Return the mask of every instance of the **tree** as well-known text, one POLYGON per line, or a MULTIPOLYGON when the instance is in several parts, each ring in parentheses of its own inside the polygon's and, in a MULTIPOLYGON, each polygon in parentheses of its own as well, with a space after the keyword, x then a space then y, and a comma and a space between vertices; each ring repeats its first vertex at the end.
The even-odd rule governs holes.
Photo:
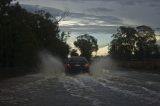
POLYGON ((35 66, 38 61, 38 52, 44 49, 62 58, 64 58, 68 56, 69 52, 69 46, 63 39, 63 41, 59 39, 59 31, 60 33, 58 22, 52 20, 52 16, 48 13, 44 12, 31 13, 22 8, 18 3, 10 5, 12 4, 9 3, 13 0, 1 0, 0 3, 0 67, 21 67, 23 68, 35 66))
POLYGON ((1 13, 5 12, 4 9, 8 8, 10 5, 12 3, 10 2, 14 0, 1 0, 0 3, 0 11, 1 13))
POLYGON ((136 28, 138 32, 137 46, 138 52, 136 54, 138 58, 151 58, 158 53, 158 46, 156 44, 156 39, 155 35, 156 36, 153 29, 151 27, 142 25, 143 26, 140 26, 136 27, 136 28))
POLYGON ((37 11, 36 14, 35 19, 36 25, 35 30, 37 34, 36 33, 38 40, 39 38, 39 41, 41 49, 46 49, 52 53, 52 54, 60 57, 61 58, 66 58, 68 56, 70 47, 69 46, 66 42, 68 38, 70 33, 68 32, 69 33, 62 32, 60 35, 59 32, 60 32, 58 22, 54 20, 54 22, 52 19, 53 15, 52 17, 49 13, 45 13, 47 12, 40 10, 42 11, 37 11))
POLYGON ((158 49, 156 43, 155 33, 154 33, 153 29, 147 26, 139 26, 135 28, 133 27, 125 27, 123 26, 119 28, 117 33, 113 35, 113 40, 111 42, 109 53, 110 53, 112 57, 120 59, 129 59, 146 58, 153 57, 155 56, 152 56, 156 54, 158 49))
POLYGON ((95 52, 98 50, 97 39, 90 35, 86 34, 82 35, 77 37, 77 41, 74 42, 74 44, 80 51, 81 52, 81 56, 83 56, 87 58, 88 59, 90 59, 92 55, 92 52, 96 51, 95 52))
POLYGON ((36 42, 35 34, 30 27, 31 27, 31 24, 28 22, 32 22, 31 19, 32 18, 30 13, 29 13, 25 10, 21 8, 19 4, 17 3, 14 5, 8 5, 10 4, 9 0, 3 8, 5 8, 3 11, 4 14, 1 14, 0 27, 0 63, 1 67, 24 67, 31 66, 35 61, 37 56, 35 55, 38 48, 38 46, 36 42))
POLYGON ((135 29, 131 27, 125 27, 123 26, 119 28, 117 33, 112 36, 113 38, 112 42, 111 40, 111 45, 109 53, 114 57, 117 58, 132 58, 136 50, 135 43, 136 43, 137 33, 135 29))
POLYGON ((58 38, 63 42, 67 42, 67 40, 70 36, 70 32, 67 32, 67 33, 63 31, 59 36, 58 38))
POLYGON ((76 49, 72 49, 71 53, 69 54, 72 56, 79 56, 79 54, 78 54, 76 49))

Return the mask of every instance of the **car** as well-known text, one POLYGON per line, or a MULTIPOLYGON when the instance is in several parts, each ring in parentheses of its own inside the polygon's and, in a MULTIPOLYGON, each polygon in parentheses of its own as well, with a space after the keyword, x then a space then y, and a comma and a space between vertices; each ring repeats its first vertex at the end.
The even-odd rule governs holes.
POLYGON ((89 69, 90 65, 88 61, 85 57, 77 56, 72 56, 74 57, 70 57, 66 62, 65 65, 65 69, 66 73, 74 74, 79 73, 87 73, 85 72, 89 73, 89 69))

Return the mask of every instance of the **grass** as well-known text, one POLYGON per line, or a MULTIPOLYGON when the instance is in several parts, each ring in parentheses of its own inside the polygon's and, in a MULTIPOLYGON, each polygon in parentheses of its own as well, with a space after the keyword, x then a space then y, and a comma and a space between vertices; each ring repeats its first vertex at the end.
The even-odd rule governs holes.
POLYGON ((7 68, 3 69, 5 68, 1 68, 0 71, 0 80, 3 80, 11 78, 16 77, 24 76, 31 73, 35 73, 35 71, 33 70, 25 70, 21 68, 14 68, 16 69, 10 68, 5 69, 7 68))
POLYGON ((149 60, 120 60, 116 61, 118 67, 124 68, 133 69, 144 71, 156 72, 160 72, 160 60, 159 59, 155 60, 157 59, 151 59, 149 60))

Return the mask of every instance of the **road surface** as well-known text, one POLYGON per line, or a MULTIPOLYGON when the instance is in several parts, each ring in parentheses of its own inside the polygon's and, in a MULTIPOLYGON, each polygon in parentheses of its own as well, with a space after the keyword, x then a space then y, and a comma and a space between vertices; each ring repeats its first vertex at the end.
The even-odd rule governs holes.
POLYGON ((104 70, 104 73, 94 74, 91 75, 87 74, 81 74, 74 76, 67 76, 63 74, 57 76, 44 74, 43 73, 24 76, 25 77, 19 77, 6 80, 0 81, 0 106, 160 106, 160 74, 142 73, 134 71, 114 70, 115 71, 104 70))

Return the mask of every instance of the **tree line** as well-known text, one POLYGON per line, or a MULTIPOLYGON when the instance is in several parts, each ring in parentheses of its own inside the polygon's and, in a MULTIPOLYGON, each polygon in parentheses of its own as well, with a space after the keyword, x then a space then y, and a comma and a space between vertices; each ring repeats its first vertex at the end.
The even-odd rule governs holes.
MULTIPOLYGON (((43 50, 45 50, 51 53, 52 55, 60 57, 63 61, 63 59, 68 57, 69 53, 73 56, 79 56, 79 55, 75 49, 71 50, 70 46, 67 44, 67 40, 69 36, 70 38, 70 33, 62 32, 60 31, 59 26, 59 22, 61 19, 60 20, 56 20, 56 18, 49 13, 46 12, 42 10, 37 11, 33 13, 29 12, 23 8, 22 8, 18 2, 14 4, 11 2, 15 0, 1 0, 0 3, 0 68, 22 68, 26 69, 34 67, 40 61, 39 58, 38 53, 43 50)), ((81 56, 83 56, 89 59, 92 57, 92 52, 98 50, 97 39, 96 40, 93 36, 86 34, 77 37, 77 41, 74 42, 74 44, 79 50, 81 52, 81 56)))
POLYGON ((14 4, 11 4, 12 0, 1 0, 0 3, 0 66, 1 68, 10 67, 31 67, 35 65, 38 61, 38 52, 45 49, 46 50, 53 54, 62 58, 66 58, 68 56, 69 52, 69 46, 66 42, 64 33, 60 34, 59 35, 60 31, 58 21, 52 19, 54 18, 50 15, 50 14, 43 11, 38 11, 35 13, 31 13, 22 8, 18 3, 14 4))
POLYGON ((113 34, 113 40, 111 42, 110 46, 109 53, 113 58, 118 59, 128 59, 126 60, 133 59, 153 59, 160 58, 160 49, 156 42, 156 35, 154 31, 151 27, 143 25, 141 26, 133 27, 129 27, 123 26, 119 27, 116 34, 113 34))

